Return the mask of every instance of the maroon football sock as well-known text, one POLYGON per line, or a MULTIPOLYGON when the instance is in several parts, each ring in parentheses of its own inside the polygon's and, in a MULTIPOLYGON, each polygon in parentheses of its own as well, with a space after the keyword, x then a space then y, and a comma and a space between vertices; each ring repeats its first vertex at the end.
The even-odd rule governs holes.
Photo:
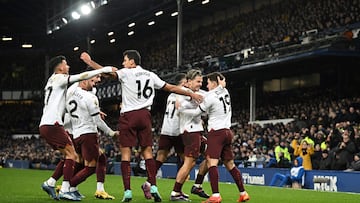
POLYGON ((195 184, 202 184, 204 179, 204 175, 202 175, 198 173, 195 181, 195 184))
POLYGON ((63 180, 66 181, 71 181, 69 180, 73 177, 74 171, 74 169, 75 161, 71 159, 65 159, 63 169, 63 180))
POLYGON ((241 192, 245 191, 242 178, 241 174, 238 168, 236 167, 233 168, 233 169, 229 171, 233 178, 240 192, 241 192))
POLYGON ((105 155, 105 154, 102 153, 99 157, 98 160, 97 164, 96 169, 97 182, 101 182, 103 183, 105 182, 106 166, 106 159, 107 159, 105 155))
POLYGON ((215 193, 219 193, 218 183, 219 179, 219 175, 218 170, 216 166, 211 166, 209 169, 209 174, 211 186, 212 191, 213 195, 215 193))
POLYGON ((85 167, 83 163, 81 163, 75 162, 74 169, 74 175, 75 175, 85 167))
POLYGON ((121 161, 121 169, 123 182, 124 188, 124 190, 131 190, 130 185, 130 179, 131 173, 130 162, 128 161, 121 161))
POLYGON ((59 180, 60 178, 63 174, 63 170, 64 162, 65 162, 64 160, 60 160, 57 165, 51 177, 55 179, 55 180, 59 180))
POLYGON ((152 185, 156 185, 156 173, 157 173, 155 161, 154 159, 149 159, 145 160, 145 163, 147 171, 148 177, 147 181, 152 185))
POLYGON ((156 167, 156 171, 158 171, 161 167, 163 164, 163 162, 156 160, 155 163, 156 167))
POLYGON ((174 186, 173 191, 177 192, 181 192, 183 184, 176 182, 174 186))
POLYGON ((70 185, 71 187, 75 187, 85 180, 94 173, 95 173, 96 168, 95 167, 91 167, 85 166, 85 167, 72 177, 70 181, 70 185))

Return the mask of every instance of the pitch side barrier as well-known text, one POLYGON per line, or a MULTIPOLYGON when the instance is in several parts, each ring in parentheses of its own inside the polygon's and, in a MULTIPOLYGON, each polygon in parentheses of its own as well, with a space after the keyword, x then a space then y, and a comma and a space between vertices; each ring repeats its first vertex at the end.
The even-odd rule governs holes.
MULTIPOLYGON (((328 170, 311 170, 305 172, 305 184, 304 188, 322 191, 345 192, 349 192, 360 193, 360 188, 358 184, 360 181, 360 172, 353 172, 338 171, 328 170)), ((289 173, 289 169, 269 168, 239 168, 242 174, 243 180, 245 184, 269 186, 269 185, 274 174, 279 172, 285 174, 289 173)), ((165 163, 158 172, 157 176, 163 178, 175 178, 177 170, 177 165, 172 163, 165 163)), ((227 171, 225 167, 219 165, 219 178, 221 182, 233 182, 231 175, 227 171)), ((198 171, 198 165, 196 165, 190 173, 190 179, 194 180, 198 171)), ((114 170, 115 174, 121 175, 120 168, 120 164, 118 161, 114 166, 114 170)), ((209 181, 208 176, 206 176, 204 181, 209 181)))
MULTIPOLYGON (((322 191, 343 192, 349 192, 360 193, 360 188, 358 184, 360 181, 360 172, 356 171, 350 171, 318 170, 310 170, 305 172, 305 184, 304 188, 322 191)), ((245 168, 239 167, 245 184, 269 186, 272 178, 275 173, 289 174, 289 169, 274 168, 245 168)), ((176 177, 177 169, 177 165, 172 163, 164 163, 160 170, 158 171, 157 176, 159 178, 169 178, 173 179, 176 177)), ((5 165, 6 168, 18 168, 29 169, 30 165, 29 161, 23 160, 6 160, 5 165)), ((229 182, 233 183, 233 179, 224 166, 219 166, 219 180, 222 182, 229 182)), ((121 175, 120 162, 114 162, 114 174, 121 175)), ((194 180, 198 171, 198 164, 190 171, 190 179, 194 180)), ((53 167, 46 166, 40 169, 49 169, 53 170, 53 167)), ((208 176, 207 175, 203 181, 209 181, 208 176)), ((132 167, 136 166, 136 163, 131 163, 132 167)), ((30 167, 34 169, 38 167, 30 167)))

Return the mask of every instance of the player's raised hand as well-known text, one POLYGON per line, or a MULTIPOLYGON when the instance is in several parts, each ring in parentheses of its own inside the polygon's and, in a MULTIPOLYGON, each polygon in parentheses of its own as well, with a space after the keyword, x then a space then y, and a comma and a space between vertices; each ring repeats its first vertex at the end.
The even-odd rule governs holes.
POLYGON ((81 61, 82 60, 87 64, 89 64, 91 61, 92 60, 90 56, 87 52, 82 52, 80 56, 81 61))
POLYGON ((226 86, 226 79, 225 78, 221 79, 218 75, 217 77, 217 80, 219 85, 221 85, 224 89, 226 86))

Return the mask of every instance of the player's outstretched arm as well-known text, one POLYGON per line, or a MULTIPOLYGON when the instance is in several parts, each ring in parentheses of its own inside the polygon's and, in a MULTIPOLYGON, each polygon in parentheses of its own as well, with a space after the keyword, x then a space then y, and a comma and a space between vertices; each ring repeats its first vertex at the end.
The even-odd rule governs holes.
MULTIPOLYGON (((80 54, 80 59, 84 61, 84 63, 85 63, 89 66, 94 69, 99 69, 103 68, 103 66, 92 60, 90 55, 86 52, 82 52, 81 56, 80 54)), ((116 78, 117 76, 115 72, 118 69, 115 67, 113 67, 113 72, 108 74, 103 75, 106 76, 104 77, 109 76, 113 78, 116 78)))
POLYGON ((165 91, 173 92, 181 95, 189 96, 195 101, 198 103, 201 103, 203 100, 203 96, 198 94, 196 94, 192 92, 187 91, 177 86, 167 83, 166 84, 163 88, 165 91))
POLYGON ((88 71, 78 74, 74 75, 70 75, 68 80, 70 84, 71 83, 72 83, 84 80, 89 79, 99 74, 104 73, 111 73, 113 72, 113 68, 110 66, 106 66, 102 68, 97 70, 88 71))

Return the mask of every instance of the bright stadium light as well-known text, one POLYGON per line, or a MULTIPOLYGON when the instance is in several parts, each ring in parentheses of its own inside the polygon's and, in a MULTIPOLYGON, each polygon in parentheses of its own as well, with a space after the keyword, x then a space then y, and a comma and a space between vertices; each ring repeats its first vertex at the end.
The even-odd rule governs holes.
POLYGON ((129 29, 130 27, 134 27, 135 25, 134 21, 133 23, 128 24, 129 29))
POLYGON ((107 0, 101 0, 101 5, 105 5, 109 3, 108 2, 107 0))
POLYGON ((71 14, 72 18, 75 20, 81 19, 79 18, 81 17, 79 13, 75 11, 74 10, 71 14))
POLYGON ((130 31, 129 33, 128 31, 128 36, 130 36, 134 34, 134 31, 130 31))
POLYGON ((93 38, 93 40, 90 40, 90 44, 94 44, 96 42, 93 38))
POLYGON ((193 2, 195 0, 186 0, 189 2, 193 2))
POLYGON ((171 16, 173 17, 178 15, 178 12, 175 12, 171 13, 171 16))
POLYGON ((68 22, 68 20, 64 17, 63 16, 62 20, 64 23, 65 24, 69 23, 68 22))
POLYGON ((32 44, 22 44, 22 48, 32 48, 32 44))
POLYGON ((96 7, 95 3, 93 2, 95 1, 91 1, 90 4, 93 9, 97 8, 96 7))
POLYGON ((2 41, 12 41, 12 37, 2 37, 2 41))
POLYGON ((116 40, 114 38, 110 40, 110 43, 114 43, 116 40))
POLYGON ((155 13, 155 16, 159 16, 163 14, 163 11, 159 11, 155 13))
POLYGON ((113 33, 115 32, 111 31, 106 34, 109 36, 111 36, 115 34, 113 33))
POLYGON ((155 21, 152 21, 148 22, 148 25, 150 26, 155 24, 155 21))
POLYGON ((80 9, 82 13, 82 14, 87 15, 91 13, 91 8, 87 5, 82 5, 80 9))
POLYGON ((79 47, 77 46, 73 48, 74 51, 78 51, 79 49, 79 47))
POLYGON ((209 3, 210 0, 203 0, 202 3, 203 4, 205 4, 209 3))

